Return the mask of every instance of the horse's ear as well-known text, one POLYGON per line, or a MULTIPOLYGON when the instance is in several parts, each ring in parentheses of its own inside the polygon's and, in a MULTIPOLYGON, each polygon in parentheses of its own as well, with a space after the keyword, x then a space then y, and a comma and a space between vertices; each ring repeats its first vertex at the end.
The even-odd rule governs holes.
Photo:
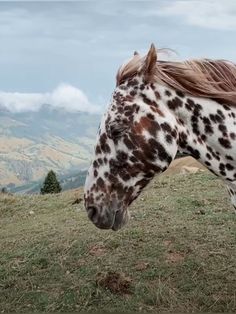
POLYGON ((150 77, 154 74, 155 69, 157 60, 157 52, 155 47, 153 43, 152 43, 148 53, 144 61, 143 68, 144 74, 150 77))
POLYGON ((136 56, 140 54, 136 51, 134 51, 134 56, 136 56))

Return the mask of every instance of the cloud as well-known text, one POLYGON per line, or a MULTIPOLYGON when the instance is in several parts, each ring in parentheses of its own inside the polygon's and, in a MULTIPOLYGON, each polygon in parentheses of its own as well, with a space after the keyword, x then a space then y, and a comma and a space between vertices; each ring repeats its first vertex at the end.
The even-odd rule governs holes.
MULTIPOLYGON (((143 54, 147 52, 151 42, 155 43, 157 47, 171 47, 183 58, 201 57, 235 59, 235 43, 233 39, 232 29, 236 29, 235 0, 214 1, 206 0, 188 0, 184 1, 176 0, 160 0, 158 1, 128 1, 124 2, 120 1, 67 1, 54 3, 50 2, 0 2, 0 36, 1 40, 0 59, 0 90, 26 91, 33 92, 39 90, 50 91, 61 82, 69 82, 74 86, 78 86, 90 96, 90 102, 98 104, 98 99, 101 94, 107 100, 115 86, 115 74, 121 64, 136 50, 143 54)), ((32 97, 36 108, 41 106, 41 94, 14 95, 14 99, 22 97, 31 103, 32 97)), ((24 103, 17 102, 17 109, 22 106, 28 108, 24 103)))
POLYGON ((77 88, 73 86, 66 84, 61 84, 51 92, 47 93, 30 93, 8 92, 0 91, 0 105, 5 108, 12 112, 38 111, 43 105, 47 104, 55 108, 62 108, 68 111, 74 112, 79 111, 93 113, 99 113, 101 108, 90 103, 87 97, 84 92, 77 88))
POLYGON ((235 0, 214 1, 212 0, 205 1, 199 0, 195 0, 191 1, 174 1, 162 7, 156 14, 160 16, 176 16, 181 17, 184 22, 190 25, 206 28, 220 30, 236 30, 236 4, 235 0))

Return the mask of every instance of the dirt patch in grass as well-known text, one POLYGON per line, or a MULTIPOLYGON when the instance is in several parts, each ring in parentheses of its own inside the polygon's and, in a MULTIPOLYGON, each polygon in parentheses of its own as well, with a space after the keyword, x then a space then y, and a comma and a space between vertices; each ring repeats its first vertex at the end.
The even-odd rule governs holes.
POLYGON ((185 258, 184 254, 183 254, 179 252, 169 252, 168 251, 166 260, 170 263, 179 263, 183 262, 185 258))
POLYGON ((116 294, 127 295, 132 293, 132 285, 131 287, 132 280, 130 277, 123 275, 125 274, 114 272, 109 272, 107 273, 100 273, 97 275, 96 284, 102 288, 110 290, 111 292, 116 294))
POLYGON ((148 262, 140 262, 136 264, 135 269, 135 270, 140 271, 144 271, 145 270, 150 266, 148 262))
POLYGON ((106 247, 101 244, 97 244, 93 246, 89 249, 89 254, 96 256, 100 256, 104 255, 107 251, 106 247))

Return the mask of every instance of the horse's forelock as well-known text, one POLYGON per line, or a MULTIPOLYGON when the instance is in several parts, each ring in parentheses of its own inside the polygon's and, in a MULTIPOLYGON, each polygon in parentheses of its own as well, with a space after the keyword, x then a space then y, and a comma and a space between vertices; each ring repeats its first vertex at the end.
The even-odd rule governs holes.
MULTIPOLYGON (((151 78, 152 82, 164 84, 188 94, 199 97, 220 99, 228 103, 236 105, 236 65, 230 61, 222 60, 197 59, 195 60, 190 60, 181 62, 165 61, 157 61, 154 74, 151 78)), ((138 54, 135 54, 130 60, 119 68, 116 78, 118 86, 127 79, 131 78, 141 70, 146 58, 147 57, 142 57, 138 54)), ((162 50, 158 48, 158 54, 162 50)))
POLYGON ((141 57, 138 53, 135 53, 133 57, 127 62, 124 63, 119 69, 116 76, 116 83, 118 87, 124 80, 125 80, 131 77, 137 73, 143 62, 143 59, 145 58, 141 57))

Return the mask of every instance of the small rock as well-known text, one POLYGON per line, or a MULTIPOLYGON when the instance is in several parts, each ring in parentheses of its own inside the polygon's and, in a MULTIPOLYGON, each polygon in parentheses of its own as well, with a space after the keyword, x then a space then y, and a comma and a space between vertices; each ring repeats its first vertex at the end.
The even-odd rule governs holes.
POLYGON ((76 199, 72 204, 72 205, 81 203, 82 199, 83 198, 76 198, 76 199))
POLYGON ((203 215, 205 215, 206 211, 205 213, 205 210, 201 209, 200 210, 196 212, 196 214, 203 215))

